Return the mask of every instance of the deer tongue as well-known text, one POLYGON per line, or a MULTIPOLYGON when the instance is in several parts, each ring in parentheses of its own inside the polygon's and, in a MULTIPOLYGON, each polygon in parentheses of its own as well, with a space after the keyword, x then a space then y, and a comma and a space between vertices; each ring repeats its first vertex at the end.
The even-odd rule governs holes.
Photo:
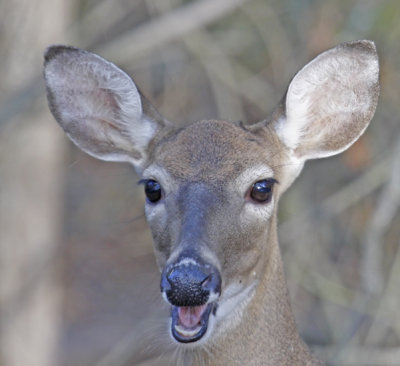
POLYGON ((191 329, 195 328, 201 324, 201 319, 204 312, 207 307, 206 303, 205 305, 197 306, 188 306, 178 307, 178 317, 180 325, 181 325, 186 328, 191 329))
POLYGON ((216 304, 210 303, 198 306, 172 306, 171 319, 171 332, 176 341, 183 343, 195 342, 202 338, 206 332, 210 315, 216 304))

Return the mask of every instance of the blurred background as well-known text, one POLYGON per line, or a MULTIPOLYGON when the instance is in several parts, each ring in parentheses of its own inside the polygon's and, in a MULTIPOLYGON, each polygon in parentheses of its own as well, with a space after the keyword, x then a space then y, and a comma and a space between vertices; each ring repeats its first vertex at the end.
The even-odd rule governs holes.
POLYGON ((376 114, 365 135, 350 149, 337 157, 307 163, 302 175, 287 193, 280 205, 280 239, 293 306, 302 337, 327 365, 400 365, 400 212, 400 2, 396 0, 270 0, 0 0, 0 366, 86 366, 171 365, 172 352, 163 320, 168 313, 159 296, 159 274, 154 262, 149 231, 144 220, 142 187, 137 186, 138 177, 129 165, 100 162, 80 152, 67 140, 47 109, 42 78, 42 53, 48 44, 69 44, 94 51, 125 69, 159 110, 169 119, 184 124, 200 119, 215 118, 253 122, 265 118, 279 100, 296 71, 318 53, 340 42, 357 39, 373 39, 376 43, 380 57, 382 91, 376 114))

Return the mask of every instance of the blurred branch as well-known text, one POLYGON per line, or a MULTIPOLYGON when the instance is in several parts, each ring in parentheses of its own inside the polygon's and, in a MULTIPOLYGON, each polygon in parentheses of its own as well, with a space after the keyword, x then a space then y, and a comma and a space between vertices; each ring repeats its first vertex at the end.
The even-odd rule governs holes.
MULTIPOLYGON (((282 223, 279 228, 280 231, 281 243, 286 243, 296 241, 296 245, 290 246, 290 250, 284 255, 287 257, 289 252, 292 257, 296 257, 296 261, 292 261, 291 269, 294 273, 293 280, 298 280, 306 275, 310 278, 301 281, 302 287, 307 286, 308 291, 315 294, 320 298, 325 299, 332 303, 347 307, 355 310, 361 315, 347 328, 352 329, 366 315, 372 317, 376 315, 373 308, 366 304, 370 304, 368 296, 360 291, 348 288, 341 284, 340 280, 333 277, 335 272, 332 270, 329 280, 317 273, 313 273, 308 270, 306 272, 304 261, 298 259, 304 257, 302 244, 310 238, 315 231, 315 223, 313 218, 317 212, 327 219, 334 216, 339 215, 372 193, 386 182, 391 169, 392 157, 392 153, 377 162, 359 177, 348 184, 326 199, 319 205, 307 210, 300 215, 296 215, 292 218, 282 223)), ((313 257, 315 261, 315 253, 313 257)))
POLYGON ((140 1, 130 1, 128 7, 127 4, 121 1, 110 0, 96 1, 92 7, 73 23, 69 28, 67 38, 73 43, 78 42, 79 47, 89 48, 98 41, 99 36, 105 33, 109 30, 115 28, 116 25, 121 23, 127 15, 127 12, 131 14, 135 12, 141 3, 140 1))
MULTIPOLYGON (((318 295, 318 297, 337 305, 349 307, 351 304, 354 310, 360 311, 364 310, 362 306, 362 300, 357 303, 352 303, 352 299, 355 297, 360 299, 363 297, 361 293, 355 291, 336 281, 331 278, 327 278, 314 271, 306 273, 306 278, 302 282, 302 286, 310 292, 318 295)), ((299 278, 303 275, 304 277, 304 268, 297 266, 297 268, 293 268, 290 270, 294 271, 295 277, 299 278)))
MULTIPOLYGON (((300 66, 295 62, 296 58, 292 57, 293 44, 290 41, 287 28, 283 22, 281 14, 277 14, 276 9, 266 3, 257 3, 252 6, 247 6, 242 8, 242 12, 248 17, 251 22, 259 32, 268 53, 268 56, 271 60, 271 67, 272 71, 271 75, 276 85, 280 85, 282 78, 282 66, 289 70, 295 70, 300 66), (281 62, 285 59, 285 63, 281 62)), ((290 75, 284 75, 284 77, 288 77, 290 75)))
POLYGON ((186 46, 201 62, 209 77, 208 78, 219 113, 219 118, 230 120, 244 120, 244 113, 242 103, 237 92, 240 88, 235 77, 232 67, 231 58, 224 54, 223 50, 204 32, 199 32, 188 39, 184 41, 186 46), (229 93, 220 89, 226 84, 219 82, 222 78, 226 83, 234 86, 231 89, 235 92, 229 93))
POLYGON ((303 211, 301 215, 295 215, 290 219, 279 225, 281 241, 286 242, 304 240, 309 234, 313 232, 313 223, 311 219, 317 210, 330 217, 340 214, 363 199, 381 186, 387 179, 392 159, 392 153, 370 167, 365 173, 351 182, 323 201, 318 207, 303 211))
POLYGON ((398 301, 400 294, 400 245, 398 246, 396 255, 394 259, 386 285, 384 293, 380 298, 381 299, 373 317, 374 319, 373 323, 370 325, 369 330, 364 342, 365 345, 375 345, 382 341, 388 329, 393 328, 400 336, 400 323, 398 319, 398 301))
POLYGON ((383 276, 383 238, 395 215, 398 211, 400 203, 400 136, 391 155, 392 159, 391 170, 389 180, 377 201, 378 205, 370 222, 366 227, 364 239, 362 264, 361 266, 363 285, 364 289, 369 293, 375 295, 379 295, 383 288, 384 279, 383 276))
POLYGON ((124 34, 111 42, 95 49, 102 55, 112 57, 113 62, 120 63, 132 62, 132 60, 142 56, 146 53, 162 45, 180 38, 189 33, 195 30, 203 27, 229 14, 249 0, 198 0, 177 8, 132 30, 124 34))
MULTIPOLYGON (((188 37, 183 37, 182 40, 187 50, 192 53, 201 64, 208 75, 208 79, 218 111, 218 116, 221 118, 235 120, 244 120, 244 115, 242 105, 237 92, 240 89, 236 82, 236 78, 232 66, 232 58, 224 52, 224 49, 217 44, 210 35, 206 31, 200 30, 188 37), (224 90, 220 90, 225 86, 220 82, 220 78, 226 81, 230 84, 235 84, 233 93, 228 93, 224 90)), ((158 3, 156 7, 157 12, 166 12, 169 1, 166 2, 158 3)), ((151 3, 149 0, 146 2, 151 3)))

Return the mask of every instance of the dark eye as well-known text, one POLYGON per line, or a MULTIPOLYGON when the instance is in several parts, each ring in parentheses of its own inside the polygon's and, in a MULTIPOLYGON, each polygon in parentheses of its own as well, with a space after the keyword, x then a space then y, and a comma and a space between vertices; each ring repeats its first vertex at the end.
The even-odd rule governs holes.
POLYGON ((147 180, 143 183, 145 183, 145 193, 147 198, 149 202, 155 203, 161 199, 162 195, 161 185, 156 181, 154 180, 147 180))
POLYGON ((257 202, 262 203, 268 203, 271 199, 272 198, 273 186, 277 181, 275 179, 271 178, 270 179, 266 179, 255 182, 252 187, 250 191, 250 195, 251 199, 257 202))

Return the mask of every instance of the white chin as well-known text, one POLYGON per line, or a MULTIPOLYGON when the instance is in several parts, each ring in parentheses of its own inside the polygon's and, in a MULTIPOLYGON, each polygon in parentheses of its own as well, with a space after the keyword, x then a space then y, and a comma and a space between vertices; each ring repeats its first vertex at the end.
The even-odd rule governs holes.
POLYGON ((255 290, 256 284, 254 283, 244 289, 241 285, 233 284, 226 288, 220 299, 218 309, 214 318, 218 331, 226 331, 235 327, 240 323, 243 313, 253 297, 255 290))

